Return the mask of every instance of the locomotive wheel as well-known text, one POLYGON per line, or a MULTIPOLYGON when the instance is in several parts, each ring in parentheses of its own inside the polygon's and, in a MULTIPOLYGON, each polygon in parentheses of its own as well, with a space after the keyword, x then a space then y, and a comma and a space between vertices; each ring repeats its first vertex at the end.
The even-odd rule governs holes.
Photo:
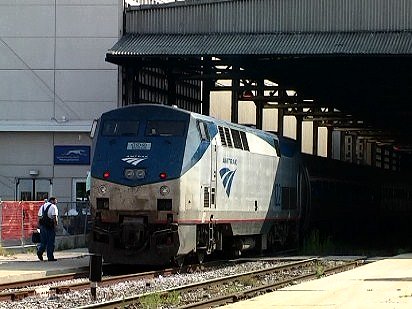
POLYGON ((272 230, 268 233, 267 238, 267 247, 269 252, 275 252, 276 250, 275 251, 276 246, 276 242, 275 237, 272 230))
POLYGON ((174 258, 174 263, 175 263, 177 267, 182 267, 184 265, 184 261, 185 257, 183 256, 178 256, 174 258))
POLYGON ((204 262, 205 256, 205 252, 202 250, 200 250, 196 252, 197 260, 198 263, 201 264, 204 262))

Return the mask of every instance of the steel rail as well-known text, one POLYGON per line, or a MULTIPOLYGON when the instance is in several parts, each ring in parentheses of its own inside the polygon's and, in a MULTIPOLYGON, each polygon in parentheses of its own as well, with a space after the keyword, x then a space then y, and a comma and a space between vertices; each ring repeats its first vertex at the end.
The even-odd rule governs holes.
MULTIPOLYGON (((293 262, 286 264, 259 270, 242 273, 229 276, 222 278, 218 278, 201 282, 164 290, 125 297, 121 299, 117 299, 110 301, 79 307, 79 309, 102 308, 119 308, 119 305, 124 306, 130 305, 139 301, 140 298, 149 296, 150 295, 158 294, 165 295, 171 292, 181 292, 181 293, 200 288, 204 287, 208 287, 212 285, 218 285, 226 282, 245 277, 260 276, 271 273, 282 271, 282 270, 305 266, 320 260, 317 258, 312 258, 301 261, 293 262)), ((298 280, 295 276, 293 280, 298 280)))
POLYGON ((4 292, 5 290, 10 289, 19 289, 28 288, 36 286, 46 285, 52 283, 52 282, 70 280, 76 279, 87 278, 89 272, 80 272, 76 273, 66 273, 68 274, 55 275, 39 278, 29 280, 13 282, 0 284, 0 301, 11 300, 19 300, 26 297, 31 296, 36 294, 36 288, 29 289, 22 291, 8 292, 4 292))
POLYGON ((0 286, 0 292, 9 289, 15 289, 25 287, 35 286, 38 285, 47 284, 54 281, 59 281, 83 278, 87 277, 89 273, 85 271, 81 271, 81 272, 61 274, 57 275, 53 275, 45 277, 27 280, 22 281, 18 281, 6 283, 1 283, 0 286))
MULTIPOLYGON (((215 306, 219 306, 240 301, 258 296, 267 293, 272 292, 289 285, 296 284, 296 282, 301 282, 310 280, 318 278, 319 274, 316 272, 312 272, 312 273, 292 278, 278 282, 273 283, 264 285, 246 290, 241 292, 238 292, 194 303, 181 306, 178 307, 178 309, 194 309, 209 308, 215 306)), ((324 271, 324 275, 330 275, 335 273, 352 269, 359 266, 359 262, 355 261, 344 265, 342 265, 327 269, 324 271)))
MULTIPOLYGON (((0 302, 10 300, 15 301, 23 299, 30 296, 36 295, 38 289, 34 287, 37 286, 46 285, 60 281, 71 280, 75 279, 88 278, 90 272, 81 272, 77 273, 73 273, 49 276, 30 280, 1 284, 0 287, 0 302), (25 289, 21 291, 1 292, 7 289, 25 289)), ((99 286, 106 286, 122 282, 128 280, 136 280, 151 279, 159 276, 160 275, 164 277, 183 272, 193 272, 197 270, 220 265, 223 261, 213 261, 207 263, 187 265, 181 267, 169 268, 158 270, 124 275, 114 276, 103 278, 101 282, 98 283, 99 286)), ((68 284, 64 284, 48 288, 50 293, 59 294, 67 293, 73 290, 80 290, 87 289, 90 285, 90 281, 83 282, 68 284)), ((242 263, 246 261, 224 261, 226 263, 242 263)))

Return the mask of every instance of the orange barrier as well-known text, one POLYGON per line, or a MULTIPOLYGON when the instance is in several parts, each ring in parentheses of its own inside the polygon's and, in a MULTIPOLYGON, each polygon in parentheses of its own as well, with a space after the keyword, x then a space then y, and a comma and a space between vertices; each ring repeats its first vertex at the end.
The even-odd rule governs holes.
POLYGON ((28 202, 21 202, 23 213, 23 234, 24 238, 30 238, 33 231, 37 229, 38 223, 38 213, 39 209, 44 203, 45 202, 37 201, 32 201, 28 202))
POLYGON ((30 238, 33 231, 37 228, 38 212, 39 209, 44 202, 42 201, 3 201, 0 203, 1 211, 1 240, 18 240, 24 238, 30 238))

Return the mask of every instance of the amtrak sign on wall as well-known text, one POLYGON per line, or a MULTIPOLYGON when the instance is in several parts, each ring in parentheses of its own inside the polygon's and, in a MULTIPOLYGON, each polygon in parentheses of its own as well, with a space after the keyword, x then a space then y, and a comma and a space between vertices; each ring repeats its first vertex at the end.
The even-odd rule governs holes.
POLYGON ((54 164, 78 165, 90 165, 90 146, 84 146, 74 145, 72 146, 54 146, 54 164))

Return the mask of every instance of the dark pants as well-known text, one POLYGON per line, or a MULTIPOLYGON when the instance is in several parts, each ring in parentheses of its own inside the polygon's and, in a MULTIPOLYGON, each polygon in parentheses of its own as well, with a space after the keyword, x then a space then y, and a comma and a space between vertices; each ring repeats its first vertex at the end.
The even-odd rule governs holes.
POLYGON ((38 246, 37 253, 41 255, 46 251, 48 260, 53 260, 54 258, 55 242, 55 236, 56 234, 54 228, 44 227, 46 226, 41 225, 40 228, 41 243, 38 246))

